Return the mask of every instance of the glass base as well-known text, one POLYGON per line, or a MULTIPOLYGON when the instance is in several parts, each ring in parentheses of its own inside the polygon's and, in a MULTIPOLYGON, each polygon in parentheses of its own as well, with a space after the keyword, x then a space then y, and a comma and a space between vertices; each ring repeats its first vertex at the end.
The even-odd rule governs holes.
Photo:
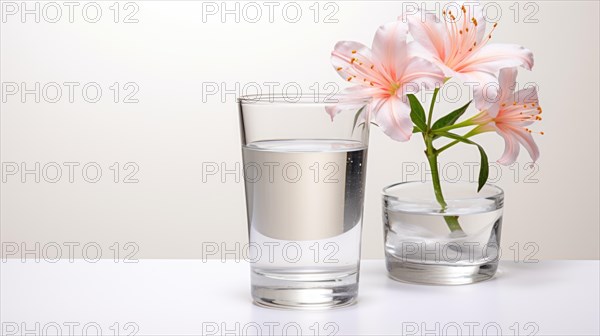
POLYGON ((434 285, 461 285, 470 284, 486 280, 492 278, 496 272, 498 267, 498 261, 493 261, 481 264, 473 265, 451 265, 429 264, 417 263, 401 261, 389 255, 386 255, 386 265, 389 277, 398 281, 410 283, 434 285))
POLYGON ((347 306, 354 303, 358 292, 358 272, 347 273, 334 275, 332 274, 320 274, 316 277, 311 277, 306 275, 276 274, 268 274, 256 272, 252 272, 252 295, 255 303, 260 306, 271 308, 304 309, 327 309, 347 306))

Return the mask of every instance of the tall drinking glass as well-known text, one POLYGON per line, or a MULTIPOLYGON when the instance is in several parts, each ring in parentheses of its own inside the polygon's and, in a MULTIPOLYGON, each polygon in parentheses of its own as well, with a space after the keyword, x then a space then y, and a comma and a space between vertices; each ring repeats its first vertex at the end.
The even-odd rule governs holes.
POLYGON ((369 125, 368 114, 368 99, 346 104, 338 104, 335 97, 308 95, 292 97, 270 95, 266 96, 245 96, 238 100, 240 116, 249 239, 248 254, 251 265, 252 297, 258 305, 273 307, 302 308, 326 308, 351 304, 357 296, 358 288, 361 234, 369 125))

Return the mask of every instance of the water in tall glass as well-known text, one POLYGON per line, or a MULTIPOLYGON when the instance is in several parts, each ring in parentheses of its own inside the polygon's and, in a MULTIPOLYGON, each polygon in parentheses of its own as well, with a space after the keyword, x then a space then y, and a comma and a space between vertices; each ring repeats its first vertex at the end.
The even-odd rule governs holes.
POLYGON ((249 250, 252 272, 252 293, 256 303, 271 306, 285 306, 305 308, 316 308, 349 304, 354 300, 358 289, 358 276, 360 252, 360 238, 363 208, 364 186, 367 148, 358 141, 310 139, 306 140, 277 140, 252 142, 243 147, 244 170, 250 241, 249 250))

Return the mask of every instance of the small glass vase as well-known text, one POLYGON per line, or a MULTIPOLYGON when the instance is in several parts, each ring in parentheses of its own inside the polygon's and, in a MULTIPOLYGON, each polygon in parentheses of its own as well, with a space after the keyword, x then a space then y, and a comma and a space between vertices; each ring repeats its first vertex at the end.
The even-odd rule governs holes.
POLYGON ((388 274, 392 279, 405 282, 438 285, 455 285, 468 284, 489 279, 496 273, 500 254, 500 240, 504 195, 502 189, 493 185, 487 184, 477 193, 477 183, 463 182, 442 182, 441 186, 447 206, 443 209, 436 200, 431 181, 415 181, 393 184, 383 189, 383 215, 385 238, 385 252, 388 274), (457 221, 461 229, 450 230, 448 223, 457 221))

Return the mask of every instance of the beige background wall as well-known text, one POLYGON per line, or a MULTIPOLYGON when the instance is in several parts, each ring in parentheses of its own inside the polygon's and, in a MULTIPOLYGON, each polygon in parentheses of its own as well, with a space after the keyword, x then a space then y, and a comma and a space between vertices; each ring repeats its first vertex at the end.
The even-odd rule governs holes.
MULTIPOLYGON (((64 259, 72 245, 74 257, 95 258, 98 248, 103 258, 144 258, 202 258, 202 243, 213 242, 233 250, 236 242, 246 243, 246 224, 242 181, 237 174, 202 176, 202 168, 214 163, 232 170, 241 159, 235 92, 224 93, 223 89, 255 92, 258 86, 266 93, 269 86, 299 88, 310 94, 317 86, 324 93, 346 86, 330 67, 329 54, 336 40, 349 39, 369 44, 378 25, 394 19, 402 11, 402 2, 359 1, 330 3, 297 2, 287 6, 287 18, 281 12, 286 3, 276 3, 271 24, 265 3, 258 3, 263 13, 257 23, 250 23, 255 17, 254 5, 240 4, 240 23, 229 13, 222 24, 220 14, 211 14, 220 3, 148 1, 120 5, 118 16, 112 2, 78 3, 70 23, 67 7, 59 2, 63 15, 55 24, 56 8, 41 1, 39 24, 32 13, 22 18, 9 1, 2 2, 0 79, 2 83, 1 128, 1 235, 3 256, 20 257, 24 248, 33 249, 39 242, 42 256, 51 257, 58 245, 64 259), (22 88, 34 89, 36 81, 40 83, 40 103, 32 93, 21 98, 22 88), (22 175, 22 168, 33 169, 40 163, 39 183, 33 174, 22 175), (103 91, 97 103, 86 102, 94 99, 97 86, 103 91), (297 6, 303 11, 297 22, 293 22, 297 6), (54 183, 57 165, 61 167, 62 176, 54 183), (56 86, 61 87, 62 96, 55 103, 56 86), (95 14, 97 6, 103 10, 96 23, 95 14), (73 179, 70 183, 68 164, 73 167, 73 179), (98 166, 103 173, 93 184, 98 166), (69 86, 73 87, 72 103, 69 99, 69 86), (87 180, 81 174, 87 163, 87 180), (87 83, 87 95, 81 92, 87 83)), ((519 83, 537 82, 545 119, 539 129, 547 134, 536 138, 542 152, 537 172, 526 170, 527 156, 523 151, 516 166, 501 168, 497 184, 507 191, 503 235, 503 258, 534 259, 597 259, 599 255, 599 38, 598 1, 550 1, 525 3, 497 2, 488 11, 501 8, 502 18, 492 41, 518 43, 534 50, 536 62, 533 73, 521 71, 519 83)), ((370 141, 363 241, 363 258, 383 257, 380 191, 386 184, 419 176, 407 176, 407 170, 424 164, 420 139, 404 144, 394 143, 375 128, 370 141)), ((471 148, 452 152, 443 160, 450 177, 458 164, 465 175, 469 169, 461 163, 478 160, 471 148)), ((500 156, 504 145, 498 136, 490 134, 480 138, 493 161, 500 156)))

